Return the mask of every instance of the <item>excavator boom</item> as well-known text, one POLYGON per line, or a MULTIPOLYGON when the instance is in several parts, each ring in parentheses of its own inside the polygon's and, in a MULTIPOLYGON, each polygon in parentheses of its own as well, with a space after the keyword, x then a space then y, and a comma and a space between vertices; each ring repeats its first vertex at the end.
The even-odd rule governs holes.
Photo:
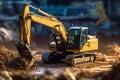
POLYGON ((54 30, 57 34, 58 35, 62 34, 60 35, 62 35, 64 40, 67 41, 66 33, 67 35, 67 33, 65 28, 63 24, 54 17, 44 12, 38 8, 36 8, 33 6, 29 4, 26 4, 26 5, 22 12, 20 20, 20 28, 21 26, 20 35, 20 39, 21 41, 25 41, 29 46, 30 44, 30 38, 31 32, 30 34, 31 30, 31 21, 33 21, 44 25, 54 30), (34 9, 42 15, 38 15, 34 13, 30 12, 30 7, 34 9))

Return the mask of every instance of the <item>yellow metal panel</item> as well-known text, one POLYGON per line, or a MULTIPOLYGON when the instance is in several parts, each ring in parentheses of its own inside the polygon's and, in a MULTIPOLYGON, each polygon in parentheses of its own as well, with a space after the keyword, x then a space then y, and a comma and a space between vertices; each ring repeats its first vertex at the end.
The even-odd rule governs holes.
POLYGON ((98 39, 90 39, 92 40, 88 40, 86 44, 85 42, 85 44, 82 49, 82 50, 79 51, 82 52, 94 50, 98 49, 98 39))
POLYGON ((28 17, 28 13, 31 11, 28 9, 31 7, 27 4, 24 8, 21 14, 20 25, 20 29, 21 27, 20 32, 20 40, 23 41, 23 40, 26 41, 27 44, 30 45, 30 36, 31 30, 30 32, 31 28, 31 20, 26 18, 27 15, 28 17))
POLYGON ((88 40, 83 46, 81 50, 79 50, 67 49, 68 52, 84 52, 94 50, 98 49, 98 39, 95 38, 95 39, 88 40))
POLYGON ((30 15, 32 21, 33 20, 35 22, 45 25, 50 28, 54 30, 58 33, 58 35, 61 33, 63 37, 63 38, 67 43, 67 38, 66 34, 67 34, 66 30, 64 26, 61 22, 52 20, 48 18, 41 16, 33 14, 30 15))

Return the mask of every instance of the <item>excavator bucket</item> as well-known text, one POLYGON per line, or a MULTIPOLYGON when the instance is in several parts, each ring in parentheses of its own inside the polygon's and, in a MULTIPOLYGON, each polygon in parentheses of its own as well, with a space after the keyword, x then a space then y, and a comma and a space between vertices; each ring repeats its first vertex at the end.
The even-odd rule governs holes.
POLYGON ((28 60, 29 61, 28 68, 31 68, 33 66, 34 62, 34 58, 30 49, 26 44, 16 43, 15 45, 20 55, 20 57, 22 57, 28 60))

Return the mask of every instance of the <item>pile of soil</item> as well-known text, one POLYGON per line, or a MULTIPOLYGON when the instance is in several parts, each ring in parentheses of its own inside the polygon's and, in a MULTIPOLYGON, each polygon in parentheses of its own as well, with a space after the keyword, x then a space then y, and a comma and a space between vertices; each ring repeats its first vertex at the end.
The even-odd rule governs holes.
POLYGON ((17 54, 9 51, 5 46, 1 45, 0 46, 0 70, 2 70, 6 69, 6 65, 9 61, 19 55, 17 55, 17 54))
MULTIPOLYGON (((7 66, 11 69, 17 70, 30 69, 28 66, 30 62, 31 61, 23 57, 17 57, 13 59, 9 62, 7 66)), ((32 68, 38 67, 38 66, 35 62, 34 65, 33 64, 32 68)))
POLYGON ((112 55, 119 55, 120 53, 120 45, 115 43, 113 43, 105 45, 100 49, 103 54, 112 55))
POLYGON ((107 74, 103 76, 102 80, 120 80, 120 63, 118 64, 113 65, 113 69, 111 71, 107 72, 107 74))
POLYGON ((120 53, 120 37, 118 36, 113 36, 115 35, 109 36, 108 36, 102 33, 101 33, 97 34, 97 35, 99 43, 99 49, 96 51, 102 53, 102 54, 111 55, 119 55, 120 53))
MULTIPOLYGON (((96 80, 120 80, 120 63, 116 64, 114 64, 112 68, 112 70, 104 72, 101 72, 94 75, 93 78, 96 78, 96 80)), ((88 75, 92 75, 91 74, 93 75, 94 74, 92 73, 88 75)), ((91 78, 89 76, 86 77, 91 78)), ((79 75, 78 74, 78 76, 79 76, 79 75)))
POLYGON ((106 43, 102 44, 104 43, 98 44, 100 45, 99 48, 96 52, 101 54, 103 57, 103 55, 114 56, 120 56, 120 44, 118 43, 113 43, 115 42, 111 43, 106 43))
MULTIPOLYGON (((20 57, 19 58, 19 54, 16 52, 9 51, 9 49, 7 49, 4 45, 0 45, 0 71, 5 70, 17 69, 21 70, 19 69, 27 69, 27 67, 30 61, 27 59, 20 57)), ((32 68, 35 68, 39 65, 36 64, 34 64, 32 68)))

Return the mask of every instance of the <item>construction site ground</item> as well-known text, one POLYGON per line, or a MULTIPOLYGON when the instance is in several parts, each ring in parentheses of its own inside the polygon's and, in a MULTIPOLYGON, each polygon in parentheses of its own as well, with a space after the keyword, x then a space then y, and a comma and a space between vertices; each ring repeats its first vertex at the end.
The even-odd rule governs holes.
MULTIPOLYGON (((3 66, 0 66, 0 70, 7 70, 12 73, 12 75, 24 73, 32 75, 42 75, 47 70, 51 71, 53 74, 58 75, 62 73, 68 69, 72 72, 75 76, 82 72, 87 72, 82 74, 83 77, 89 77, 94 76, 98 74, 102 77, 102 72, 108 72, 112 70, 113 70, 113 65, 119 64, 120 54, 120 37, 118 36, 106 36, 106 35, 102 33, 98 33, 97 36, 99 40, 99 49, 95 51, 93 51, 97 56, 97 58, 95 62, 93 63, 80 64, 79 66, 68 66, 67 64, 63 63, 48 64, 44 64, 41 59, 42 52, 49 51, 47 44, 48 44, 48 37, 32 37, 32 43, 31 48, 33 53, 35 57, 35 66, 31 69, 16 68, 15 66, 12 68, 7 68, 5 64, 12 59, 13 59, 17 56, 19 56, 16 48, 14 44, 17 43, 13 41, 9 42, 4 42, 0 43, 0 57, 3 56, 8 56, 5 58, 0 60, 0 64, 3 66), (6 59, 8 60, 5 60, 6 59)), ((23 65, 18 65, 21 66, 23 65)))

